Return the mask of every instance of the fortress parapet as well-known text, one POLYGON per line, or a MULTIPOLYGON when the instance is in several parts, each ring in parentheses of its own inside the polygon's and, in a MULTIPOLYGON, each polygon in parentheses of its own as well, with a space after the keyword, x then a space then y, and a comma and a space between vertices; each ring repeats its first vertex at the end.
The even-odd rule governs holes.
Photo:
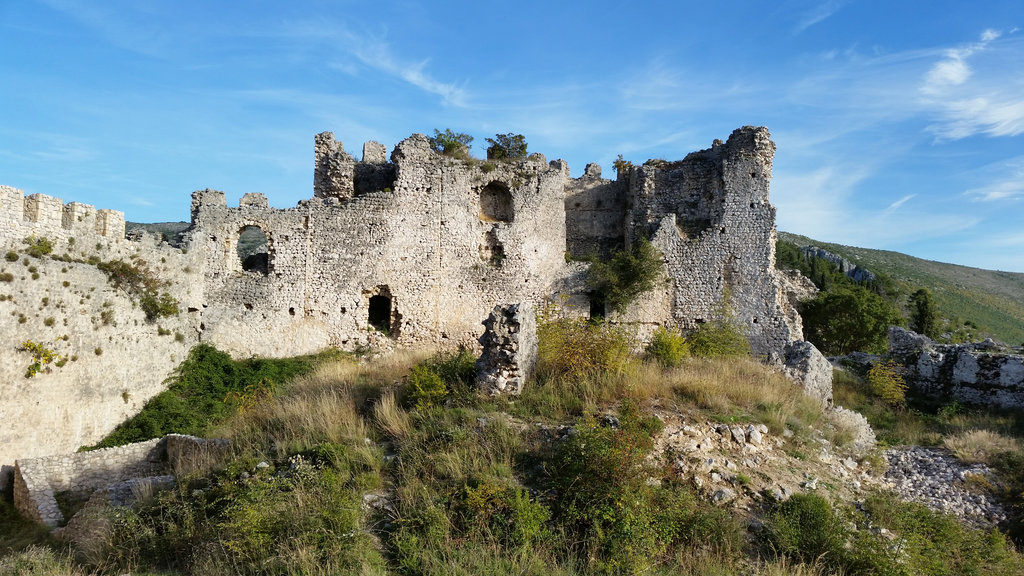
POLYGON ((94 237, 123 242, 125 234, 125 221, 123 212, 96 208, 90 205, 74 202, 63 204, 59 198, 41 194, 26 195, 20 190, 7 186, 0 186, 0 241, 18 241, 30 236, 44 236, 55 240, 73 238, 87 240, 94 237))

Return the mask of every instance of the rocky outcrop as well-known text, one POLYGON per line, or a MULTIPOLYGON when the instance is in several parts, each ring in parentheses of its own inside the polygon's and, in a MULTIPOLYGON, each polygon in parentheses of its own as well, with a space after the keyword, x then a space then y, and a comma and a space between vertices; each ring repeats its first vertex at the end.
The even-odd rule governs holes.
POLYGON ((800 385, 805 393, 821 401, 824 406, 829 407, 833 402, 832 379, 832 365, 824 355, 811 343, 804 341, 796 341, 787 345, 784 352, 785 373, 792 380, 800 385))
POLYGON ((1024 407, 1024 357, 1020 350, 1001 346, 989 339, 984 342, 953 345, 938 344, 926 337, 898 327, 891 327, 889 333, 889 345, 890 355, 905 367, 904 378, 908 385, 918 392, 932 397, 974 404, 1010 408, 1024 407))
POLYGON ((483 348, 483 352, 477 363, 477 387, 490 394, 519 394, 527 380, 532 378, 537 361, 538 345, 534 307, 528 301, 506 306, 497 305, 484 323, 485 331, 479 340, 483 348))
POLYGON ((808 246, 801 249, 802 253, 808 256, 826 260, 836 265, 842 273, 856 282, 861 283, 870 282, 876 280, 876 275, 868 270, 861 267, 838 255, 816 246, 808 246))

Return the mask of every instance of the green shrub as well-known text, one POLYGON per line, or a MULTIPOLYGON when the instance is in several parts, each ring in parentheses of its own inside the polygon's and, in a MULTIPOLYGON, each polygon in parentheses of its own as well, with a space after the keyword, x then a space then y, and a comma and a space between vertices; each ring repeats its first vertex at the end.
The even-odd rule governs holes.
POLYGON ((750 344, 738 325, 729 314, 725 313, 712 321, 699 325, 697 329, 691 333, 687 340, 691 354, 698 357, 737 356, 748 356, 751 352, 750 344))
POLYGON ((55 318, 53 317, 48 317, 44 319, 44 325, 47 327, 52 327, 55 323, 55 318))
POLYGON ((689 355, 689 344, 683 336, 674 330, 670 330, 662 326, 655 332, 651 341, 646 348, 647 355, 655 360, 664 367, 676 367, 689 355))
POLYGON ((554 506, 558 519, 574 541, 581 544, 580 555, 588 560, 596 571, 630 573, 641 572, 651 567, 659 554, 667 548, 675 534, 675 524, 665 514, 676 508, 659 501, 663 494, 647 482, 651 475, 645 458, 653 446, 653 435, 660 431, 661 424, 658 418, 642 416, 635 402, 625 401, 619 411, 619 427, 603 426, 592 415, 575 424, 574 431, 559 446, 552 466, 553 482, 557 494, 554 506))
POLYGON ((764 543, 771 553, 782 555, 806 563, 822 560, 831 565, 840 564, 843 556, 843 547, 847 537, 845 525, 827 500, 815 494, 794 494, 768 516, 763 535, 764 543))
POLYGON ((169 283, 158 279, 154 272, 150 270, 145 261, 137 259, 131 263, 120 260, 104 262, 97 262, 96 266, 107 275, 109 281, 115 287, 123 290, 131 297, 137 299, 139 304, 146 316, 147 321, 153 321, 158 318, 177 315, 179 311, 177 300, 166 292, 161 292, 160 289, 169 283))
POLYGON ((870 386, 873 393, 891 406, 904 406, 906 402, 906 393, 907 387, 902 376, 902 367, 894 361, 889 359, 877 363, 870 368, 867 375, 867 382, 870 386))
POLYGON ((442 351, 437 353, 425 362, 425 366, 436 373, 452 394, 462 400, 473 394, 476 375, 476 363, 477 357, 467 347, 461 346, 453 351, 442 351))
POLYGON ((662 254, 645 238, 640 238, 627 249, 616 252, 607 262, 594 261, 587 272, 587 283, 593 295, 613 311, 621 313, 640 295, 653 289, 662 272, 662 254))
POLYGON ((489 145, 486 151, 488 160, 500 160, 521 159, 527 157, 527 145, 525 138, 522 134, 506 133, 508 134, 496 134, 495 138, 485 138, 489 145))
POLYGON ((420 365, 413 368, 407 378, 407 398, 409 403, 419 410, 423 410, 439 404, 448 396, 449 391, 441 377, 436 371, 426 365, 420 365))
POLYGON ((12 282, 14 278, 13 274, 9 272, 3 272, 1 273, 0 274, 0 282, 12 282))
POLYGON ((52 349, 39 342, 30 340, 26 340, 19 345, 18 350, 30 353, 32 360, 25 373, 26 378, 31 378, 42 372, 50 372, 49 364, 62 360, 62 356, 52 349))
POLYGON ((543 313, 537 327, 538 347, 537 375, 541 378, 582 378, 603 372, 618 373, 625 367, 630 359, 630 342, 624 331, 613 325, 602 322, 591 322, 582 318, 553 318, 551 313, 543 313))
POLYGON ((140 306, 144 312, 147 320, 152 321, 158 318, 174 316, 179 313, 178 301, 166 292, 159 293, 153 292, 145 292, 140 295, 139 300, 140 306))
POLYGON ((455 505, 458 530, 468 534, 482 534, 486 538, 508 546, 522 546, 534 543, 544 535, 544 525, 550 516, 550 510, 545 506, 530 499, 527 490, 494 482, 481 482, 474 486, 466 486, 458 497, 455 505))
POLYGON ((436 129, 434 131, 434 136, 428 138, 432 150, 438 153, 459 158, 468 158, 473 137, 464 133, 455 133, 447 128, 443 133, 436 129))
POLYGON ((5 255, 5 257, 6 261, 11 262, 15 262, 19 259, 19 255, 14 251, 7 251, 5 255))
POLYGON ((40 258, 51 253, 54 246, 52 241, 44 237, 33 237, 25 238, 24 243, 28 245, 26 249, 26 254, 35 258, 40 258))
POLYGON ((854 351, 873 353, 884 353, 886 349, 888 328, 893 325, 902 325, 904 319, 894 305, 866 288, 856 285, 838 285, 829 291, 820 293, 814 300, 805 304, 801 312, 804 322, 806 338, 827 355, 844 355, 854 351))

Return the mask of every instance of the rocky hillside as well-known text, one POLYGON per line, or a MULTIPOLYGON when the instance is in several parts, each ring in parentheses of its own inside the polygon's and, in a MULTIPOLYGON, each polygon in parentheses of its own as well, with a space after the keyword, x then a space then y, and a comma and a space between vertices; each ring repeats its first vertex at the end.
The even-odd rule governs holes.
POLYGON ((890 277, 905 296, 924 286, 932 291, 941 316, 951 320, 956 318, 976 324, 981 335, 987 335, 1009 344, 1017 345, 1024 341, 1024 274, 981 269, 920 259, 896 252, 854 247, 818 241, 807 237, 779 231, 779 240, 791 242, 801 247, 816 246, 843 257, 859 267, 890 277))

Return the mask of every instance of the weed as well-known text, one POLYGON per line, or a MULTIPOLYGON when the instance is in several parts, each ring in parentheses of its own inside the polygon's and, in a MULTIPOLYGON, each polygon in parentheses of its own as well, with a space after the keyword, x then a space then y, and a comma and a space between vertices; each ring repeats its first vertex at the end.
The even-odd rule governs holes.
POLYGON ((677 332, 662 326, 656 330, 651 341, 646 348, 646 354, 664 367, 677 367, 689 354, 689 345, 685 338, 677 332))

